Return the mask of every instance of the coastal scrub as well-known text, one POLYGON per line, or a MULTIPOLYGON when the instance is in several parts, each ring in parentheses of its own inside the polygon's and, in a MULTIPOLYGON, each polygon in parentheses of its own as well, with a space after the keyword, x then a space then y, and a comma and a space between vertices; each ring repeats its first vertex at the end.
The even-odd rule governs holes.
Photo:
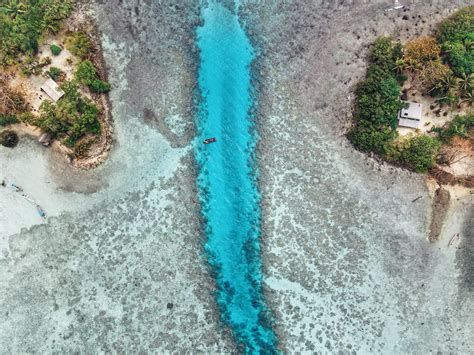
POLYGON ((410 40, 405 46, 389 37, 383 37, 376 39, 369 51, 369 64, 365 80, 360 83, 355 91, 354 125, 347 135, 352 144, 361 151, 374 153, 385 160, 418 172, 427 172, 437 164, 437 157, 443 144, 448 145, 454 136, 472 141, 474 127, 472 114, 459 115, 442 127, 434 127, 426 133, 422 134, 417 130, 407 137, 400 137, 397 130, 398 122, 398 113, 405 105, 401 99, 406 93, 402 95, 401 88, 406 80, 410 79, 409 84, 424 95, 434 98, 439 106, 458 111, 462 105, 470 107, 474 104, 474 6, 469 6, 457 12, 440 23, 433 36, 423 36, 410 40))
POLYGON ((16 63, 22 55, 36 55, 41 37, 44 33, 54 33, 59 32, 61 21, 68 17, 72 10, 73 4, 71 0, 44 0, 40 1, 0 1, 0 64, 5 65, 16 63))

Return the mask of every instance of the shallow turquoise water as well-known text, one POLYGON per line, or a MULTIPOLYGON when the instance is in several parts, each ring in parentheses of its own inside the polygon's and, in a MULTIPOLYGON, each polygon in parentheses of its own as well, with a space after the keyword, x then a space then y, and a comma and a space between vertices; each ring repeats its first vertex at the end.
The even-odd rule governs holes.
POLYGON ((246 351, 251 353, 274 352, 276 339, 268 323, 267 311, 262 299, 260 248, 259 244, 260 228, 260 196, 257 188, 255 166, 253 158, 256 136, 249 111, 254 104, 252 98, 250 65, 254 57, 254 51, 235 14, 219 3, 212 2, 201 11, 204 25, 197 30, 201 59, 198 79, 201 96, 200 111, 197 118, 198 136, 196 155, 200 170, 198 180, 203 216, 206 222, 206 250, 209 262, 214 270, 218 287, 217 298, 223 320, 231 327, 238 342, 244 346, 246 351), (202 140, 215 136, 218 142, 203 146, 202 140))

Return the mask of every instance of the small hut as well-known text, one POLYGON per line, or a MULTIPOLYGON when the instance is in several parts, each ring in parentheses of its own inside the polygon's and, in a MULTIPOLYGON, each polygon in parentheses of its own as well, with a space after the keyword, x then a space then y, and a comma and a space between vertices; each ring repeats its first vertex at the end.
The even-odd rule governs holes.
POLYGON ((38 142, 42 144, 44 146, 48 146, 52 143, 52 139, 53 140, 51 135, 47 133, 42 133, 38 139, 38 142))
POLYGON ((41 86, 41 90, 47 94, 54 102, 56 102, 64 95, 64 91, 62 90, 61 89, 57 83, 51 79, 47 79, 45 83, 41 86))
POLYGON ((418 128, 421 122, 422 116, 422 105, 418 103, 404 101, 409 106, 400 110, 398 118, 399 120, 399 127, 415 128, 414 129, 418 128))

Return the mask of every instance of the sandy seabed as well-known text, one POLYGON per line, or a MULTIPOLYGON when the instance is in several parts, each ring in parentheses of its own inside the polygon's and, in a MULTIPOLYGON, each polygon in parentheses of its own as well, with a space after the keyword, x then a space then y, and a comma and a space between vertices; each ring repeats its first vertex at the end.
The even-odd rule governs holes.
MULTIPOLYGON (((355 353, 425 353, 431 351, 466 354, 474 352, 474 214, 472 195, 453 200, 439 243, 427 243, 431 199, 423 177, 380 164, 353 150, 342 135, 350 116, 353 88, 364 75, 368 45, 379 35, 398 35, 402 40, 430 30, 430 26, 467 1, 410 1, 410 12, 383 13, 388 1, 354 1, 242 2, 241 15, 260 52, 256 65, 260 105, 257 117, 261 139, 259 146, 263 220, 263 252, 267 301, 273 311, 281 348, 289 352, 355 353), (447 247, 453 233, 461 233, 458 244, 447 247)), ((58 155, 25 138, 15 150, 0 149, 0 177, 19 184, 44 207, 50 218, 42 225, 33 207, 10 190, 0 189, 0 349, 2 353, 199 351, 211 353, 235 351, 233 339, 220 323, 213 297, 214 286, 203 252, 190 138, 193 134, 192 100, 195 94, 196 58, 193 29, 199 22, 198 2, 115 0, 93 2, 89 9, 100 27, 112 90, 111 97, 117 139, 108 161, 94 171, 73 171, 58 155)))

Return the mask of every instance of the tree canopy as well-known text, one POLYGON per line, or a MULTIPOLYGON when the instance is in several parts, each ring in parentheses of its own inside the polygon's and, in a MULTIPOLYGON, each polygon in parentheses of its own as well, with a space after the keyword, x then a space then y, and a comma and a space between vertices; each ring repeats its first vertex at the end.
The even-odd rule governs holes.
POLYGON ((73 4, 72 0, 0 0, 0 64, 3 65, 13 64, 19 55, 34 54, 38 51, 38 44, 41 36, 47 32, 54 33, 58 31, 61 21, 65 19, 72 10, 73 4))

